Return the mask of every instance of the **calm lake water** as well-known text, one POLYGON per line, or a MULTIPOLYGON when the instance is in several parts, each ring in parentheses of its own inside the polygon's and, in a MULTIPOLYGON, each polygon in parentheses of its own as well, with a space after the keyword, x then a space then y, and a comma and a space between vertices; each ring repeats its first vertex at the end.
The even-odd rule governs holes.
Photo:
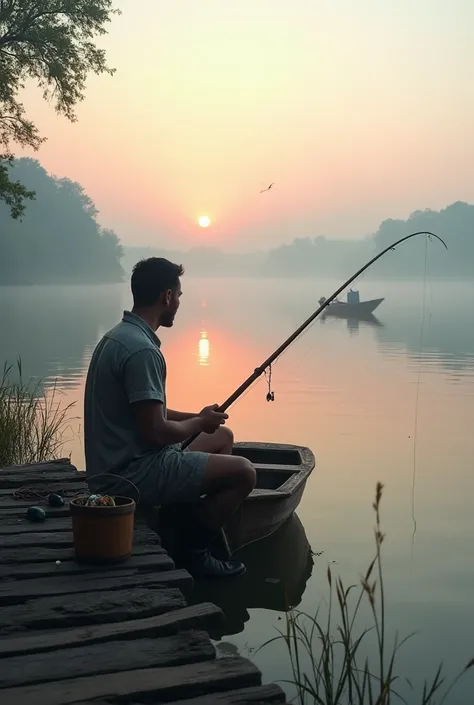
MULTIPOLYGON (((265 380, 257 384, 231 409, 231 424, 238 440, 278 441, 309 446, 318 460, 294 522, 265 546, 254 546, 248 558, 250 570, 243 580, 195 597, 217 601, 226 610, 226 628, 219 648, 226 653, 238 652, 253 659, 268 681, 291 676, 284 646, 277 642, 256 653, 257 648, 283 628, 284 589, 298 607, 312 614, 327 596, 327 564, 349 584, 357 582, 373 555, 373 513, 371 506, 377 480, 385 484, 382 508, 386 594, 390 636, 418 632, 401 651, 398 672, 420 686, 424 676, 431 676, 442 659, 449 674, 459 671, 474 655, 474 563, 471 556, 474 537, 474 284, 429 282, 423 299, 423 283, 362 281, 360 289, 362 299, 384 296, 376 325, 332 319, 320 320, 278 361, 273 370, 274 404, 267 404, 265 380), (308 541, 315 553, 313 565, 307 559, 308 541), (417 395, 416 459, 414 463, 415 417, 417 395), (425 307, 423 331, 420 335, 424 299, 425 307)), ((336 281, 258 280, 200 280, 185 276, 183 302, 175 327, 161 334, 169 369, 169 402, 172 407, 192 411, 227 397, 316 306, 318 297, 329 294, 339 285, 336 281)), ((14 361, 21 355, 25 375, 46 378, 49 385, 56 381, 65 402, 76 401, 64 451, 83 469, 81 421, 85 373, 93 347, 104 332, 118 321, 124 308, 130 307, 128 284, 110 286, 2 288, 0 300, 0 360, 14 361)), ((468 673, 448 702, 456 705, 470 701, 474 674, 468 673)), ((409 694, 409 703, 421 700, 409 694)))

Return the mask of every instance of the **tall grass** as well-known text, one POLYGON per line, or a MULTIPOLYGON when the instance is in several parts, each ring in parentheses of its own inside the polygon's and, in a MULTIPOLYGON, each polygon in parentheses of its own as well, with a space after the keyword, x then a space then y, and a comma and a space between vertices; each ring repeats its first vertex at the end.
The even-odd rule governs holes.
POLYGON ((46 395, 41 381, 24 382, 21 363, 19 359, 16 366, 5 364, 0 379, 0 467, 48 460, 58 458, 61 449, 65 442, 64 435, 67 425, 69 412, 74 403, 62 407, 57 398, 58 393, 55 385, 46 395))
POLYGON ((330 567, 326 570, 329 593, 327 617, 320 616, 320 610, 313 616, 291 609, 287 612, 285 632, 279 631, 279 636, 263 645, 283 639, 288 650, 293 680, 288 681, 296 690, 296 701, 301 705, 389 705, 393 702, 407 702, 411 705, 441 705, 448 702, 448 698, 455 685, 467 670, 474 666, 473 658, 448 686, 445 682, 440 665, 431 681, 424 681, 421 692, 416 693, 411 683, 397 674, 397 658, 399 650, 411 635, 399 642, 397 636, 393 644, 387 644, 385 591, 383 578, 382 547, 385 536, 381 531, 380 506, 384 486, 378 482, 373 507, 375 514, 375 555, 359 584, 345 587, 340 577, 334 578, 330 567), (364 622, 359 613, 364 600, 369 607, 370 626, 358 626, 364 622), (413 690, 408 702, 397 690, 403 681, 413 690), (334 617, 335 609, 338 615, 337 624, 334 617))

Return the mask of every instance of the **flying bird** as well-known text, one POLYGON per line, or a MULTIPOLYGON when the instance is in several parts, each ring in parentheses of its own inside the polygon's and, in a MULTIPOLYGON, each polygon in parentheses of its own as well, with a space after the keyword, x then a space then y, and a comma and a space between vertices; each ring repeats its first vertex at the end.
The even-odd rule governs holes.
POLYGON ((275 182, 272 182, 268 187, 261 190, 260 193, 262 193, 268 191, 273 187, 275 182))

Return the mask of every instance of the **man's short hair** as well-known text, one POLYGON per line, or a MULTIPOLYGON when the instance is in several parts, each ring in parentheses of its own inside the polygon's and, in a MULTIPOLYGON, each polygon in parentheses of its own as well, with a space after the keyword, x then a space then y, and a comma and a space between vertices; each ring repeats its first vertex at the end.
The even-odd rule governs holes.
POLYGON ((133 268, 131 279, 131 288, 135 307, 143 307, 150 306, 156 303, 162 293, 169 289, 173 290, 178 286, 179 278, 184 274, 184 269, 182 265, 173 263, 164 258, 154 257, 139 261, 133 268))

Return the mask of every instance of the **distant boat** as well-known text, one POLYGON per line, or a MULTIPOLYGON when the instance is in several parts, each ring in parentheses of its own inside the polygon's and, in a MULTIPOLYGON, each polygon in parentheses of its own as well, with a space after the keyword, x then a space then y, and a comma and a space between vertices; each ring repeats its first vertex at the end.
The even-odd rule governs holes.
MULTIPOLYGON (((328 305, 324 311, 323 315, 340 317, 345 318, 362 318, 371 316, 373 312, 385 299, 381 298, 365 301, 360 301, 359 295, 359 291, 350 290, 347 295, 347 302, 340 301, 336 300, 328 305)), ((321 297, 318 302, 321 306, 326 302, 326 297, 321 297)))

